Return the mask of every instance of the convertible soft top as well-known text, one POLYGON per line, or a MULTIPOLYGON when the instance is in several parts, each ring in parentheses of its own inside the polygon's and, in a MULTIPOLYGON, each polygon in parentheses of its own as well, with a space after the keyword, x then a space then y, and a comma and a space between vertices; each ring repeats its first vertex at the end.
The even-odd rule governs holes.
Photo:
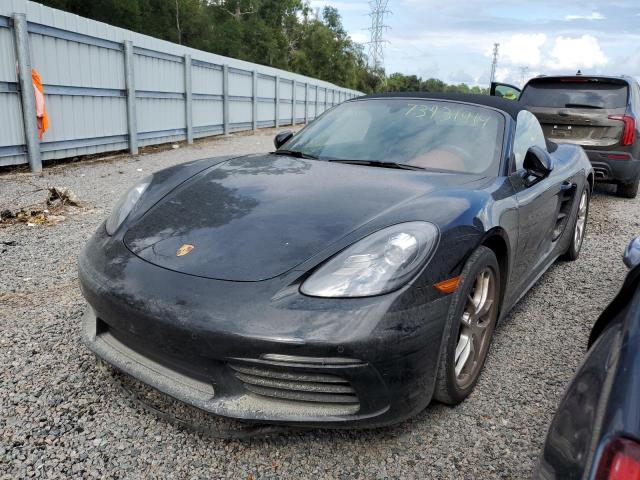
POLYGON ((508 114, 515 120, 519 112, 528 109, 518 102, 503 99, 495 96, 472 94, 450 93, 411 92, 390 92, 385 93, 375 94, 359 97, 355 100, 374 98, 384 98, 405 97, 427 99, 447 100, 470 103, 491 107, 503 111, 508 114))

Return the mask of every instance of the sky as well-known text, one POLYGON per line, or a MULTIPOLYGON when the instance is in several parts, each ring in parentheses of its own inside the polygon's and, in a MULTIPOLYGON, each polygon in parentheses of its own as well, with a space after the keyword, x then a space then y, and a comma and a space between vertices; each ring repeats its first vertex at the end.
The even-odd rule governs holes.
MULTIPOLYGON (((498 0, 389 0, 388 8, 392 13, 386 16, 385 23, 389 28, 385 33, 384 65, 387 73, 401 72, 405 74, 439 78, 449 83, 463 83, 485 86, 489 83, 493 45, 500 42, 497 75, 497 80, 520 86, 523 76, 522 68, 526 66, 525 79, 542 74, 575 74, 579 68, 584 74, 632 75, 640 79, 640 0, 553 0, 498 0)), ((364 44, 368 41, 371 20, 368 15, 370 8, 367 0, 310 0, 313 9, 331 5, 339 10, 345 27, 354 41, 364 44)))

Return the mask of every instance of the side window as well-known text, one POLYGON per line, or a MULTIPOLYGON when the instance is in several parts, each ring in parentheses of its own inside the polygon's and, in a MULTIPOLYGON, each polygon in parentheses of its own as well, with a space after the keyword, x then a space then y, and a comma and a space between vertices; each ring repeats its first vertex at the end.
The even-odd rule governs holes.
POLYGON ((536 117, 529 111, 524 110, 519 112, 516 122, 516 128, 513 148, 516 170, 522 169, 525 156, 529 148, 533 146, 538 146, 546 151, 546 141, 541 127, 536 117))
POLYGON ((520 93, 517 89, 507 85, 497 85, 495 89, 495 96, 509 100, 513 100, 514 101, 518 100, 520 93))

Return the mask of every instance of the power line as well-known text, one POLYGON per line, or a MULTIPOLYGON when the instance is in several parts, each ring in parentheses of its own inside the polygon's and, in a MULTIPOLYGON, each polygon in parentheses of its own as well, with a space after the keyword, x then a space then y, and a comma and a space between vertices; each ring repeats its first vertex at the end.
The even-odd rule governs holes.
POLYGON ((370 8, 371 26, 369 29, 370 33, 369 52, 369 58, 370 66, 376 71, 381 71, 384 67, 384 44, 386 43, 383 37, 383 32, 389 28, 384 22, 385 15, 392 13, 387 8, 388 0, 372 0, 369 2, 370 8))

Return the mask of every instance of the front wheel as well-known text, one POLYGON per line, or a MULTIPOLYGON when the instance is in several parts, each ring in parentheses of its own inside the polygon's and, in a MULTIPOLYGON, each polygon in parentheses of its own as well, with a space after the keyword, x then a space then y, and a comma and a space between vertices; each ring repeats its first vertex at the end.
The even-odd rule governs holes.
POLYGON ((500 298, 500 272, 495 254, 488 247, 480 246, 467 261, 461 275, 461 281, 450 306, 447 325, 444 332, 443 347, 439 361, 434 398, 442 403, 453 405, 460 403, 470 394, 476 384, 485 361, 493 335, 498 315, 500 298))
POLYGON ((570 246, 569 247, 563 257, 564 260, 573 261, 578 258, 584 239, 589 209, 589 194, 588 189, 586 186, 581 193, 578 210, 573 228, 573 232, 570 246))

